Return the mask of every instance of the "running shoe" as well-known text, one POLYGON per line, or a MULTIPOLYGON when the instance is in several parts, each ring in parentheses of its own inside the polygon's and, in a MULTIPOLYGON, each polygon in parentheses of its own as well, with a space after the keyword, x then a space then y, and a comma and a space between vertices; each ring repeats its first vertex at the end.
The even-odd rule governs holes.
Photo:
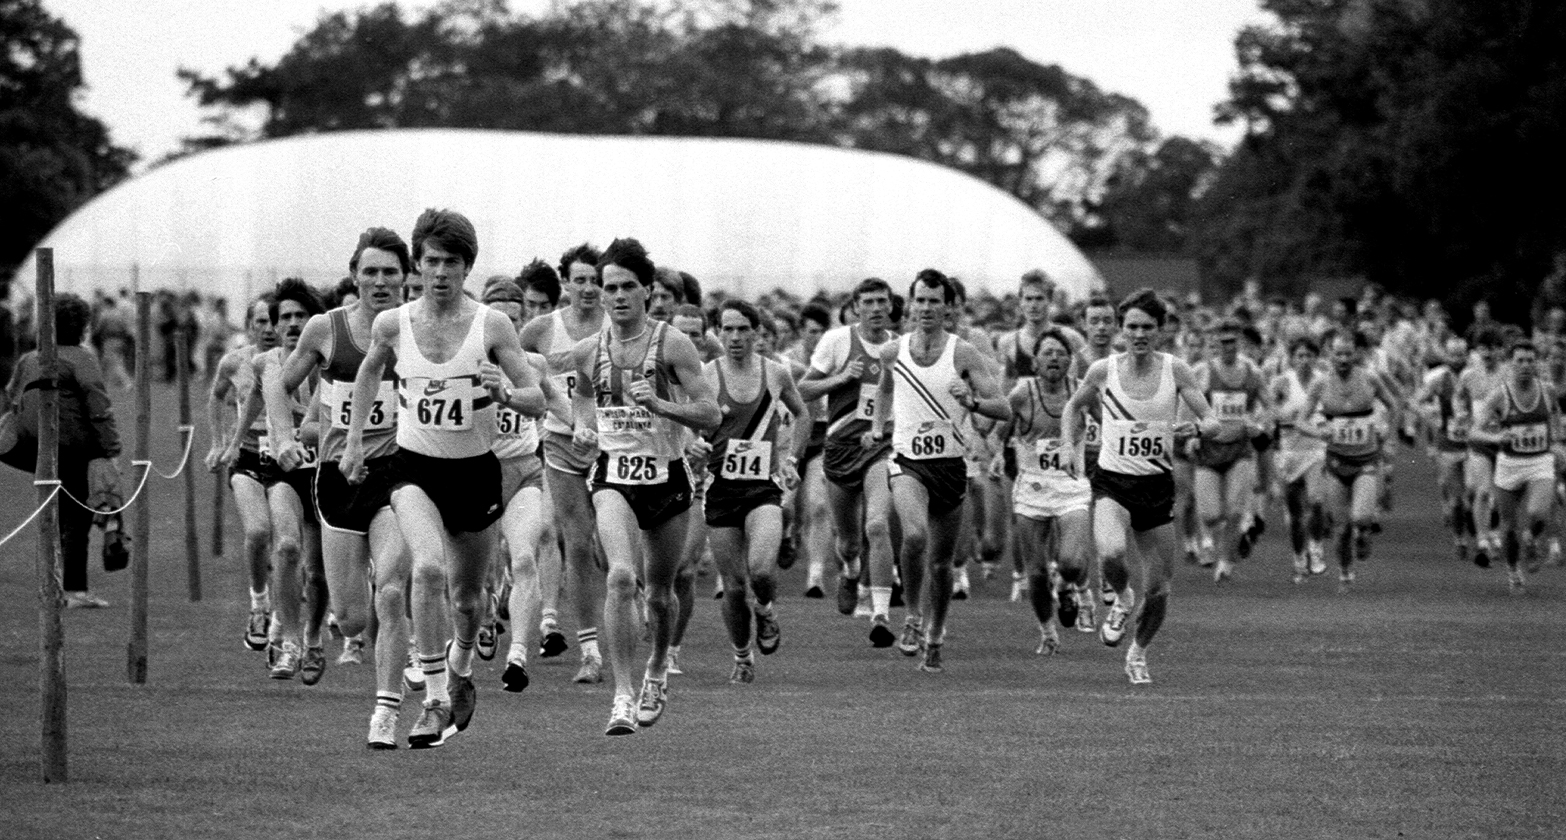
POLYGON ((350 637, 344 639, 342 651, 336 661, 338 665, 360 664, 364 662, 363 656, 365 647, 365 642, 362 634, 358 636, 350 637))
POLYGON ((1131 685, 1145 685, 1152 683, 1145 656, 1145 652, 1133 658, 1128 649, 1128 655, 1125 662, 1125 671, 1131 685))
POLYGON ((1125 635, 1127 626, 1131 611, 1128 607, 1124 606, 1122 600, 1117 597, 1115 601, 1111 606, 1103 624, 1100 629, 1100 639, 1107 646, 1114 647, 1118 645, 1125 635))
POLYGON ((1096 610, 1091 599, 1087 597, 1084 589, 1080 585, 1077 589, 1077 601, 1079 608, 1076 624, 1076 630, 1083 633, 1093 633, 1097 631, 1096 610))
POLYGON ((952 591, 951 600, 965 600, 969 598, 970 583, 966 565, 956 569, 953 578, 952 591))
POLYGON ((475 653, 481 661, 492 661, 496 655, 498 641, 495 624, 485 624, 480 627, 475 640, 475 653))
POLYGON ((1183 543, 1183 554, 1186 563, 1192 565, 1197 564, 1199 560, 1198 551, 1198 545, 1195 539, 1187 537, 1183 543))
POLYGON ((551 658, 561 655, 569 649, 568 641, 555 622, 546 622, 541 625, 541 634, 540 655, 545 658, 551 658))
POLYGON ((1009 601, 1015 603, 1020 602, 1026 598, 1029 590, 1029 585, 1027 577, 1021 573, 1013 572, 1012 579, 1012 586, 1009 597, 1009 601))
POLYGON ((922 621, 910 617, 906 619, 900 639, 897 645, 899 651, 906 656, 914 656, 919 652, 923 645, 922 621))
POLYGON ((870 618, 873 614, 873 605, 870 593, 868 587, 860 586, 858 589, 855 608, 851 616, 857 618, 870 618))
POLYGON ((463 676, 449 670, 449 693, 451 700, 451 721, 457 733, 467 730, 475 711, 477 691, 471 675, 463 676))
POLYGON ((775 615, 764 615, 756 612, 756 647, 764 655, 769 655, 777 651, 780 644, 781 631, 775 615))
POLYGON ((1350 591, 1355 580, 1355 572, 1349 569, 1341 569, 1339 575, 1339 593, 1346 593, 1350 591))
POLYGON ((679 664, 679 651, 671 646, 667 655, 666 675, 682 675, 685 673, 679 664))
POLYGON ((1219 559, 1213 564, 1214 568, 1213 577, 1215 583, 1221 583, 1227 581, 1232 580, 1233 574, 1234 564, 1226 559, 1219 559))
POLYGON ((416 646, 411 642, 408 651, 408 663, 405 667, 403 673, 404 683, 409 690, 414 692, 423 691, 425 687, 425 675, 417 660, 416 646))
POLYGON ((503 686, 505 691, 515 693, 520 693, 528 687, 530 680, 525 664, 517 661, 508 661, 502 675, 503 686))
POLYGON ((810 599, 824 599, 824 592, 819 584, 810 584, 803 594, 803 597, 810 599))
POLYGON ((858 602, 858 583, 856 578, 840 577, 836 595, 836 606, 839 613, 846 616, 853 615, 858 602))
POLYGON ((573 679, 574 683, 585 684, 594 684, 602 681, 602 669, 603 665, 601 657, 584 657, 581 662, 581 666, 573 679))
POLYGON ((1114 604, 1117 598, 1117 594, 1113 587, 1105 580, 1101 580, 1100 587, 1100 599, 1104 605, 1108 606, 1114 604))
POLYGON ((307 646, 299 665, 299 674, 301 682, 305 685, 310 686, 316 685, 323 678, 327 665, 323 646, 307 646))
POLYGON ((650 727, 658 722, 667 707, 668 697, 667 680, 659 681, 648 678, 644 679, 636 711, 636 722, 639 727, 650 727))
POLYGON ((1211 535, 1203 534, 1200 539, 1199 547, 1197 552, 1198 564, 1203 567, 1211 567, 1216 561, 1216 548, 1211 535))
POLYGON ((1309 576, 1309 561, 1305 551, 1301 551, 1294 556, 1293 567, 1292 582, 1297 585, 1303 582, 1309 576))
POLYGON ((1513 568, 1508 571, 1508 590, 1511 595, 1520 595, 1525 593, 1526 589, 1525 577, 1521 568, 1513 568))
POLYGON ((1254 547, 1254 540, 1251 529, 1241 531, 1237 539, 1236 546, 1236 554, 1241 559, 1245 559, 1249 558, 1254 547))
POLYGON ((1473 564, 1480 568, 1488 568, 1491 562, 1488 551, 1488 543, 1481 539, 1472 558, 1473 564))
POLYGON ((882 615, 876 615, 872 621, 872 627, 869 636, 872 646, 876 648, 883 648, 891 647, 897 640, 897 635, 890 629, 888 617, 882 615))
POLYGON ((250 611, 244 638, 244 643, 247 648, 253 651, 261 651, 266 650, 269 636, 270 622, 270 614, 264 610, 254 609, 250 611))
POLYGON ((397 710, 381 706, 377 706, 372 714, 366 746, 370 750, 397 750, 396 731, 399 716, 397 710))
POLYGON ((638 730, 636 720, 636 707, 633 698, 628 695, 617 695, 614 699, 610 719, 605 732, 606 736, 617 736, 635 734, 638 730))
POLYGON ((1563 554, 1561 542, 1558 538, 1551 538, 1548 548, 1548 564, 1558 567, 1563 565, 1563 554))
POLYGON ((1307 543, 1306 549, 1308 564, 1308 570, 1311 575, 1319 575, 1325 573, 1327 569, 1324 545, 1318 540, 1312 540, 1307 543))
POLYGON ((1061 627, 1072 627, 1076 625, 1080 609, 1077 602, 1076 589, 1068 584, 1060 587, 1056 590, 1057 607, 1056 614, 1061 627))
POLYGON ((301 664, 300 660, 301 655, 297 646, 290 642, 285 642, 273 648, 274 653, 269 666, 269 675, 272 679, 283 680, 293 679, 300 672, 301 664))
POLYGON ((983 561, 981 560, 979 564, 981 573, 981 578, 986 581, 995 579, 998 564, 994 561, 983 561))
POLYGON ((729 679, 730 684, 748 684, 753 682, 755 677, 755 663, 753 659, 735 659, 729 679))
POLYGON ((941 644, 927 644, 924 649, 924 656, 918 667, 921 672, 932 673, 941 673, 943 669, 941 658, 941 644))
POLYGON ((1060 642, 1055 624, 1052 622, 1041 625, 1041 636, 1039 644, 1035 651, 1037 655, 1047 656, 1054 655, 1058 650, 1060 642))
POLYGON ((444 744, 447 738, 457 730, 452 724, 452 706, 438 700, 426 700, 423 705, 420 716, 408 735, 409 749, 422 749, 438 747, 444 744))

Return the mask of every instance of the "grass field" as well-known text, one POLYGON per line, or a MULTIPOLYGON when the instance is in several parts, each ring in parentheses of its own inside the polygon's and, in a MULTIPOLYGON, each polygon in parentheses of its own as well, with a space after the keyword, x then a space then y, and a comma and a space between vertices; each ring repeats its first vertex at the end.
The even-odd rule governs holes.
MULTIPOLYGON (((839 617, 829 602, 800 599, 802 569, 784 574, 783 649, 760 662, 755 684, 733 687, 715 601, 701 599, 663 722, 631 738, 604 738, 611 690, 570 684, 576 653, 533 664, 534 684, 521 696, 499 690, 500 662, 478 663, 479 704, 472 728, 438 751, 370 753, 363 746, 374 686, 369 666, 332 667, 318 687, 266 680, 261 656, 240 647, 246 605, 237 552, 206 560, 206 599, 192 605, 185 597, 179 482, 154 478, 150 676, 145 686, 125 682, 129 573, 94 574, 94 590, 114 602, 112 609, 66 613, 70 784, 38 783, 37 626, 32 531, 0 549, 0 837, 617 837, 1056 837, 1481 838, 1566 837, 1566 679, 1561 678, 1566 571, 1546 568, 1523 597, 1509 597, 1502 573, 1457 563, 1440 528, 1432 471, 1413 461, 1398 472, 1399 505, 1350 596, 1324 577, 1293 587, 1278 522, 1233 584, 1217 588, 1194 567, 1180 568, 1169 620, 1149 656, 1155 684, 1132 690, 1120 669, 1122 653, 1072 631, 1056 658, 1033 657, 1035 630, 1026 606, 1004 601, 1009 581, 976 582, 975 597, 954 607, 945 674, 919 674, 912 659, 867 646, 864 623, 839 617)), ((29 479, 8 468, 0 476, 4 531, 32 510, 29 479)), ((159 398, 154 461, 167 471, 179 458, 170 400, 159 398)), ((402 730, 416 717, 414 696, 403 707, 402 730)))

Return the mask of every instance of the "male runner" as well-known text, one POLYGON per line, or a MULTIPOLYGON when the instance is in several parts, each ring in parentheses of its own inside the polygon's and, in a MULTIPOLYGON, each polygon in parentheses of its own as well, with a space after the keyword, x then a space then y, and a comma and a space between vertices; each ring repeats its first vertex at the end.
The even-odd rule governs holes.
POLYGON ((1556 468, 1551 436, 1557 422, 1557 405, 1554 393, 1539 379, 1536 347, 1527 338, 1514 341, 1508 353, 1508 373, 1500 387, 1479 405, 1471 438, 1499 445, 1493 482, 1503 535, 1509 587, 1512 594, 1523 594, 1526 583, 1520 558, 1526 557, 1530 572, 1537 570, 1539 559, 1538 539, 1542 535, 1554 504, 1556 468))
POLYGON ((1214 566, 1214 582, 1221 582, 1232 577, 1234 561, 1249 555, 1249 541, 1242 538, 1241 521, 1251 502, 1257 478, 1255 452, 1250 441, 1264 425, 1260 414, 1266 410, 1263 379, 1257 365, 1239 354, 1240 325, 1232 320, 1223 320, 1211 335, 1216 347, 1210 358, 1196 365, 1193 372, 1220 426, 1215 436, 1192 443, 1196 505, 1202 528, 1201 563, 1214 566))
MULTIPOLYGON (((377 386, 364 434, 366 480, 351 486, 337 466, 345 448, 351 415, 354 382, 364 358, 376 315, 399 306, 402 284, 411 263, 407 244, 392 230, 375 226, 361 233, 349 264, 358 300, 310 319, 277 376, 267 375, 262 383, 271 427, 287 430, 292 422, 287 397, 319 370, 319 396, 325 415, 319 455, 326 468, 316 470, 315 494, 322 527, 321 542, 328 590, 341 632, 350 638, 359 635, 371 616, 369 571, 373 576, 377 697, 367 741, 369 749, 393 749, 402 698, 402 670, 407 654, 406 596, 411 563, 391 507, 390 463, 396 448, 396 371, 389 366, 377 386)), ((292 435, 283 434, 275 445, 278 460, 286 469, 301 461, 305 453, 292 435)))
POLYGON ((864 447, 863 434, 871 429, 875 416, 882 373, 881 353, 896 337, 889 329, 893 298, 890 286, 881 278, 868 278, 860 282, 851 295, 858 323, 827 331, 811 356, 810 369, 798 386, 804 400, 826 397, 828 426, 823 448, 823 465, 835 529, 834 542, 839 565, 838 612, 850 616, 857 606, 861 543, 867 544, 869 588, 872 611, 871 643, 876 647, 890 647, 896 640, 889 621, 894 573, 890 526, 891 504, 886 461, 891 447, 884 440, 872 447, 864 447))
POLYGON ((265 295, 252 302, 247 314, 246 344, 223 355, 213 374, 208 403, 208 414, 212 444, 204 463, 210 472, 226 471, 244 534, 244 553, 249 580, 250 608, 243 641, 250 650, 261 651, 267 649, 270 632, 271 599, 268 586, 272 530, 270 509, 266 489, 272 471, 261 466, 258 441, 266 429, 265 422, 259 418, 246 429, 227 429, 225 406, 233 405, 236 423, 245 397, 254 385, 254 370, 250 362, 255 355, 277 346, 279 340, 269 316, 270 295, 265 295), (226 467, 224 455, 232 438, 240 439, 241 454, 234 463, 226 467))
POLYGON ((1060 646, 1055 623, 1057 600, 1060 625, 1067 628, 1079 625, 1084 607, 1091 614, 1091 601, 1082 595, 1091 548, 1091 489, 1088 479, 1070 468, 1079 455, 1065 449, 1062 439, 1062 412, 1077 384, 1066 375, 1073 359, 1069 340, 1060 330, 1049 329, 1039 335, 1033 355, 1034 376, 1019 380, 1008 396, 1013 418, 1000 433, 1013 451, 1018 474, 1013 485, 1013 510, 1017 549, 1029 567, 1028 592, 1041 635, 1036 654, 1053 655, 1060 646), (1054 565, 1061 579, 1058 596, 1051 594, 1050 565, 1054 565))
MULTIPOLYGON (((1118 317, 1115 303, 1101 294, 1095 294, 1088 299, 1083 311, 1083 319, 1086 341, 1074 358, 1070 375, 1079 382, 1093 363, 1107 358, 1114 353, 1114 342, 1118 332, 1118 317)), ((1101 439, 1101 427, 1098 404, 1089 403, 1081 419, 1083 423, 1083 462, 1086 477, 1090 480, 1097 468, 1101 439)), ((1095 611, 1092 601, 1080 596, 1077 600, 1079 607, 1077 629, 1082 632, 1095 632, 1097 628, 1095 611)), ((1106 580, 1091 541, 1089 540, 1090 560, 1097 568, 1102 602, 1107 606, 1114 600, 1114 590, 1106 580)), ((1092 504, 1091 498, 1089 503, 1090 515, 1092 504)))
MULTIPOLYGON (((668 672, 675 675, 682 674, 679 662, 680 649, 687 627, 694 613, 696 597, 694 591, 695 578, 708 544, 708 529, 703 517, 693 516, 688 519, 688 532, 673 587, 677 610, 670 647, 668 672)), ((708 337, 706 314, 697 306, 687 303, 678 305, 670 322, 673 327, 690 339, 704 363, 721 356, 723 352, 719 344, 708 337)), ((699 509, 703 506, 707 480, 705 457, 688 459, 687 464, 692 484, 692 506, 699 509)), ((720 575, 717 597, 722 597, 723 582, 720 575)), ((694 435, 686 435, 689 441, 697 440, 694 435)), ((660 268, 659 272, 670 272, 668 268, 660 268)))
MULTIPOLYGON (((833 549, 830 514, 828 509, 827 488, 821 458, 827 431, 827 401, 824 396, 809 402, 811 418, 811 437, 800 466, 801 482, 796 494, 796 519, 807 567, 805 598, 822 598, 827 556, 833 549)), ((810 361, 821 339, 830 327, 830 313, 824 305, 814 301, 805 305, 800 314, 799 341, 788 353, 790 359, 808 373, 810 361)))
POLYGON ((1102 439, 1097 468, 1091 479, 1094 497, 1094 535, 1105 578, 1117 593, 1100 630, 1101 641, 1110 646, 1119 645, 1137 603, 1126 564, 1127 534, 1136 541, 1143 567, 1143 598, 1132 643, 1127 652, 1125 670, 1132 685, 1151 683, 1145 653, 1166 617, 1173 558, 1176 548, 1173 520, 1175 497, 1172 457, 1177 442, 1198 433, 1209 437, 1218 429, 1191 369, 1183 361, 1152 348, 1156 335, 1164 325, 1167 311, 1164 303, 1151 289, 1141 289, 1119 304, 1121 328, 1129 349, 1090 366, 1083 381, 1064 408, 1067 449, 1074 449, 1081 437, 1080 412, 1096 401, 1101 409, 1102 439), (1179 405, 1185 405, 1195 420, 1178 421, 1179 405))
MULTIPOLYGON (((1472 511, 1476 545, 1474 563, 1481 567, 1488 567, 1491 557, 1501 552, 1500 537, 1494 526, 1494 470, 1498 445, 1492 440, 1476 440, 1470 435, 1468 442, 1468 457, 1464 466, 1468 508, 1472 511)), ((1466 421, 1471 425, 1479 406, 1501 387, 1505 374, 1500 365, 1503 341, 1495 329, 1484 328, 1472 332, 1475 337, 1473 345, 1478 364, 1467 364, 1458 376, 1457 391, 1458 423, 1466 421)))
POLYGON ((789 368, 755 353, 761 314, 751 304, 732 298, 719 308, 719 332, 725 355, 705 364, 703 373, 716 395, 722 418, 717 428, 692 442, 691 453, 704 462, 709 480, 703 514, 724 586, 723 618, 735 654, 730 683, 752 683, 756 664, 751 648, 751 622, 754 614, 756 649, 766 656, 778 650, 780 630, 774 611, 776 561, 782 534, 782 487, 798 483, 797 465, 810 439, 809 423, 796 421, 792 428, 792 445, 786 457, 780 451, 783 409, 803 418, 805 409, 789 368), (748 602, 751 592, 756 597, 753 608, 748 602))
POLYGON ((1284 500, 1289 519, 1291 543, 1294 555, 1292 580, 1297 584, 1303 582, 1307 575, 1318 575, 1326 571, 1322 542, 1325 536, 1326 522, 1322 504, 1322 470, 1326 452, 1324 442, 1304 431, 1312 421, 1303 413, 1310 388, 1321 375, 1318 367, 1319 347, 1313 339, 1301 336, 1290 345, 1290 367, 1277 375, 1269 385, 1270 401, 1277 406, 1280 434, 1278 471, 1284 488, 1284 500))
MULTIPOLYGON (((551 410, 543 420, 542 438, 545 478, 563 546, 564 596, 576 611, 581 663, 574 682, 587 684, 601 682, 602 660, 598 642, 598 625, 604 613, 603 568, 593 541, 594 516, 586 478, 597 455, 596 447, 573 438, 573 417, 551 410)), ((519 339, 523 351, 544 355, 553 387, 570 397, 577 387, 573 349, 578 341, 597 334, 606 324, 597 267, 600 251, 585 242, 564 252, 558 267, 568 304, 525 325, 519 339)), ((545 658, 561 655, 568 647, 565 637, 547 614, 542 619, 541 653, 545 658)))
POLYGON ((690 340, 666 324, 650 320, 647 306, 654 286, 655 267, 639 241, 620 238, 607 247, 598 264, 602 293, 608 305, 608 329, 578 343, 572 352, 577 378, 573 401, 576 441, 600 449, 590 477, 598 537, 609 566, 604 614, 616 691, 606 735, 626 735, 658 722, 667 705, 667 654, 673 631, 672 585, 688 529, 687 519, 692 495, 682 450, 683 427, 703 432, 715 427, 722 418, 701 370, 700 356, 690 340), (638 562, 644 572, 653 649, 646 667, 639 699, 633 701, 631 664, 639 631, 634 619, 638 562))
POLYGON ((952 597, 952 567, 967 487, 966 441, 960 421, 963 411, 1001 422, 1011 417, 1011 407, 991 373, 989 361, 972 344, 947 332, 945 322, 947 308, 956 304, 957 291, 950 279, 933 268, 918 273, 909 290, 909 320, 914 330, 881 348, 881 375, 872 422, 863 439, 864 449, 873 451, 883 443, 887 419, 892 421, 892 448, 895 456, 887 471, 901 530, 901 556, 907 612, 900 648, 907 656, 924 650, 920 671, 941 672, 946 614, 952 597), (922 595, 925 575, 929 575, 929 625, 924 627, 922 595))
POLYGON ((1466 464, 1470 417, 1461 410, 1457 396, 1459 379, 1467 363, 1468 352, 1467 341, 1453 333, 1438 347, 1434 348, 1432 358, 1439 361, 1438 365, 1427 372, 1412 402, 1423 414, 1443 502, 1443 519, 1453 536, 1454 547, 1460 561, 1466 561, 1470 555, 1475 522, 1468 508, 1464 476, 1466 464))
MULTIPOLYGON (((1022 275, 1018 286, 1017 305, 1022 322, 1017 329, 1003 333, 996 339, 996 355, 1000 364, 1002 386, 1010 391, 1020 379, 1034 375, 1032 348, 1036 346, 1038 337, 1051 328, 1051 304, 1054 288, 1044 271, 1032 270, 1022 275)), ((1024 553, 1016 543, 1014 532, 1008 541, 1008 554, 1012 562, 1012 588, 1010 598, 1013 602, 1021 601, 1027 592, 1028 574, 1024 553)), ((1002 487, 1012 491, 1008 494, 1014 497, 1014 465, 1008 465, 1002 481, 1002 487)))
POLYGON ((354 382, 349 429, 339 468, 352 485, 367 480, 365 433, 387 365, 395 361, 398 376, 396 452, 390 465, 391 505, 412 558, 411 610, 413 630, 426 685, 423 711, 407 737, 411 748, 439 747, 453 731, 463 731, 471 720, 477 695, 471 679, 472 655, 483 613, 481 591, 495 545, 494 523, 502 516, 500 467, 491 449, 497 430, 497 403, 536 417, 544 410, 544 396, 517 343, 516 331, 507 317, 464 296, 462 287, 477 254, 477 236, 468 218, 452 211, 429 209, 416 220, 412 238, 413 257, 427 288, 415 302, 378 315, 373 322, 370 345, 354 382), (507 389, 490 361, 519 388, 507 389), (449 597, 451 622, 440 620, 449 597))

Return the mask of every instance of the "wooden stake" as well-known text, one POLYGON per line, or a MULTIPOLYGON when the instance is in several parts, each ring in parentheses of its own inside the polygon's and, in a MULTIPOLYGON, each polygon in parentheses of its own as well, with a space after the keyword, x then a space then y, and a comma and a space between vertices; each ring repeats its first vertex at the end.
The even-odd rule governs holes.
MULTIPOLYGON (((36 485, 37 497, 42 510, 38 520, 38 543, 36 569, 39 584, 40 626, 40 709, 41 737, 40 772, 44 783, 68 782, 67 731, 67 688, 64 673, 60 541, 58 513, 59 495, 45 503, 58 483, 36 485)), ((35 480, 57 483, 59 434, 57 382, 58 368, 54 316, 54 274, 51 248, 38 248, 36 254, 37 343, 43 387, 39 389, 40 411, 35 480)))
MULTIPOLYGON (((127 649, 127 678, 133 684, 144 684, 147 678, 148 658, 148 567, 150 555, 150 517, 151 493, 144 493, 135 503, 131 566, 132 592, 130 637, 127 649)), ((137 345, 135 379, 136 397, 136 431, 135 460, 145 462, 150 461, 151 396, 149 363, 152 355, 150 323, 152 292, 137 291, 137 345)), ((145 465, 135 469, 151 469, 145 465)))
MULTIPOLYGON (((196 518, 196 470, 187 457, 184 469, 184 498, 185 550, 187 562, 187 579, 188 597, 191 602, 199 602, 202 598, 199 539, 196 518)), ((187 342, 189 337, 182 326, 175 331, 179 416, 182 429, 190 428, 192 424, 190 394, 190 362, 187 342)), ((189 452, 194 453, 195 449, 192 439, 189 452)), ((194 430, 181 434, 194 436, 194 430)))

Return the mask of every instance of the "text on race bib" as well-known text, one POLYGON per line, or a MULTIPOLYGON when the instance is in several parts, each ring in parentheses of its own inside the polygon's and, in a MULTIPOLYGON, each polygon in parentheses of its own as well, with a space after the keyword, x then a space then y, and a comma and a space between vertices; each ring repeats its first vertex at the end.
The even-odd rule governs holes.
POLYGON ((1367 445, 1373 442, 1374 434, 1372 419, 1368 417, 1338 417, 1331 420, 1329 428, 1329 443, 1341 446, 1360 446, 1367 445))
POLYGON ((1507 433, 1513 450, 1520 454, 1539 454, 1548 450, 1549 444, 1548 424, 1540 422, 1536 423, 1522 424, 1509 427, 1507 433))
POLYGON ((568 400, 575 394, 576 373, 573 371, 563 373, 555 374, 551 376, 556 388, 562 391, 568 400))
POLYGON ((953 429, 950 423, 939 421, 928 421, 921 424, 908 439, 907 449, 899 454, 916 459, 925 459, 961 457, 965 454, 961 446, 957 443, 953 429))
POLYGON ((727 441, 721 465, 720 478, 734 480, 767 480, 771 478, 772 464, 772 445, 770 441, 732 440, 727 441))
MULTIPOLYGON (((323 392, 323 402, 330 415, 332 428, 347 430, 351 422, 353 382, 337 382, 323 392)), ((375 431, 391 429, 395 426, 395 414, 389 409, 394 403, 394 383, 382 380, 378 385, 374 401, 371 406, 365 427, 366 431, 375 431)))
POLYGON ((1090 414, 1085 416, 1084 438, 1085 444, 1089 447, 1098 447, 1101 442, 1101 424, 1090 414))
POLYGON ((1039 438, 1034 445, 1034 455, 1039 470, 1046 473, 1065 473, 1071 464, 1072 453, 1068 450, 1058 438, 1039 438))
POLYGON ((647 408, 640 406, 598 406, 596 411, 599 434, 649 433, 654 430, 654 416, 647 408))
POLYGON ((608 483, 626 485, 653 485, 662 484, 668 481, 667 463, 656 456, 621 453, 617 453, 608 456, 605 479, 608 483))
POLYGON ((1149 429, 1145 431, 1126 431, 1118 440, 1117 455, 1128 457, 1164 458, 1169 454, 1164 436, 1161 430, 1149 429))
POLYGON ((1244 421, 1248 416, 1248 396, 1245 392, 1223 391, 1214 391, 1211 396, 1211 403, 1216 418, 1221 421, 1244 421))
MULTIPOLYGON (((301 443, 303 458, 295 469, 306 469, 315 468, 318 456, 316 447, 301 443)), ((269 435, 261 434, 258 440, 259 453, 262 461, 267 464, 277 464, 271 453, 269 435)), ((299 440, 295 432, 295 441, 299 440)))
POLYGON ((855 415, 856 419, 869 420, 874 420, 876 400, 879 396, 879 385, 875 383, 861 384, 855 415))
POLYGON ((523 437, 527 432, 527 424, 533 423, 531 419, 509 408, 500 408, 497 412, 497 432, 500 437, 518 438, 523 437))

